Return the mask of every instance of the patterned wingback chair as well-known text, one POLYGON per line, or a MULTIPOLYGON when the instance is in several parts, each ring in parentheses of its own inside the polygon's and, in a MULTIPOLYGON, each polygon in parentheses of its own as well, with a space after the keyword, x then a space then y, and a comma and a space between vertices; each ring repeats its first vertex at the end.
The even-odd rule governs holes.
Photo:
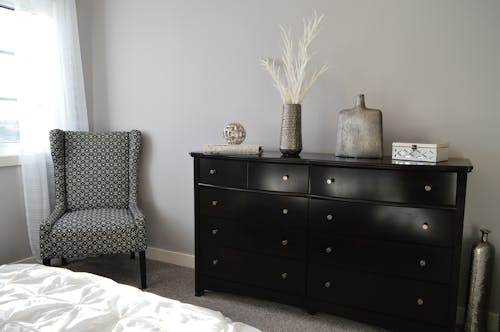
POLYGON ((41 257, 45 265, 50 265, 51 258, 60 258, 64 261, 70 257, 91 257, 105 254, 130 253, 133 259, 135 251, 139 253, 141 281, 141 287, 146 289, 145 251, 147 247, 145 231, 145 218, 137 205, 137 184, 138 166, 141 144, 141 131, 98 133, 55 130, 50 131, 51 152, 54 166, 55 188, 55 207, 49 217, 40 224, 40 241, 41 257))

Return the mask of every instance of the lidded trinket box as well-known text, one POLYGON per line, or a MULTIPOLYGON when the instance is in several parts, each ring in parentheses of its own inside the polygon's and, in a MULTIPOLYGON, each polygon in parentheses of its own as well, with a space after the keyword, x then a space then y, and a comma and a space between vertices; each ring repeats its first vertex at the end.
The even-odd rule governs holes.
POLYGON ((448 144, 411 143, 393 142, 392 145, 392 159, 401 160, 414 161, 433 162, 437 162, 444 161, 448 160, 448 144))

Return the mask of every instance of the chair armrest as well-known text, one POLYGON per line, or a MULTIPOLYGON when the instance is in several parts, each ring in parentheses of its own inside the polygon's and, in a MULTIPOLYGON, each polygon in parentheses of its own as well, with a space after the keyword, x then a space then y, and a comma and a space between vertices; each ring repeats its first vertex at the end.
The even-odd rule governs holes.
POLYGON ((42 232, 43 230, 48 231, 50 231, 53 225, 58 219, 62 217, 62 216, 65 212, 65 208, 63 205, 57 204, 54 208, 54 209, 51 213, 46 219, 41 222, 40 227, 40 231, 42 232))
POLYGON ((142 212, 138 207, 136 203, 134 202, 129 204, 129 209, 137 225, 141 227, 144 227, 145 217, 142 212))

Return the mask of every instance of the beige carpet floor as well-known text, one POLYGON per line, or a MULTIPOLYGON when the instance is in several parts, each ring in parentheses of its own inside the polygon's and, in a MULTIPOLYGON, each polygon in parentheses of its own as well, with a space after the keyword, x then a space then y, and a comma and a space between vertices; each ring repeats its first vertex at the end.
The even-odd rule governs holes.
MULTIPOLYGON (((348 320, 340 317, 323 313, 312 315, 297 307, 257 299, 218 292, 207 292, 201 297, 194 297, 194 270, 187 268, 151 260, 147 260, 148 280, 148 291, 158 295, 219 311, 234 321, 244 322, 265 331, 276 332, 280 331, 293 332, 319 331, 340 332, 379 332, 384 330, 348 320)), ((117 255, 92 258, 70 262, 66 267, 74 271, 90 272, 110 278, 118 282, 135 286, 139 286, 138 258, 132 260, 126 255, 117 255)))

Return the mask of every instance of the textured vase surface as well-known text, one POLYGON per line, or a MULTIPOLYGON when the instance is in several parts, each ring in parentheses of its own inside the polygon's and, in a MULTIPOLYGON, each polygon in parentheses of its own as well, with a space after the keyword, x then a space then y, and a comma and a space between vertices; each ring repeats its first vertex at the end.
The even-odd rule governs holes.
POLYGON ((382 112, 377 109, 372 109, 366 108, 364 95, 361 94, 356 97, 355 108, 343 110, 339 112, 338 121, 336 156, 342 157, 365 158, 382 158, 383 154, 382 129, 382 112))
POLYGON ((301 104, 284 104, 283 108, 281 129, 280 142, 280 151, 283 155, 288 156, 298 156, 302 149, 301 121, 301 104))
POLYGON ((470 272, 470 284, 464 332, 487 332, 489 297, 491 282, 491 275, 494 256, 494 250, 487 238, 490 230, 481 229, 482 234, 481 241, 473 248, 470 272))

